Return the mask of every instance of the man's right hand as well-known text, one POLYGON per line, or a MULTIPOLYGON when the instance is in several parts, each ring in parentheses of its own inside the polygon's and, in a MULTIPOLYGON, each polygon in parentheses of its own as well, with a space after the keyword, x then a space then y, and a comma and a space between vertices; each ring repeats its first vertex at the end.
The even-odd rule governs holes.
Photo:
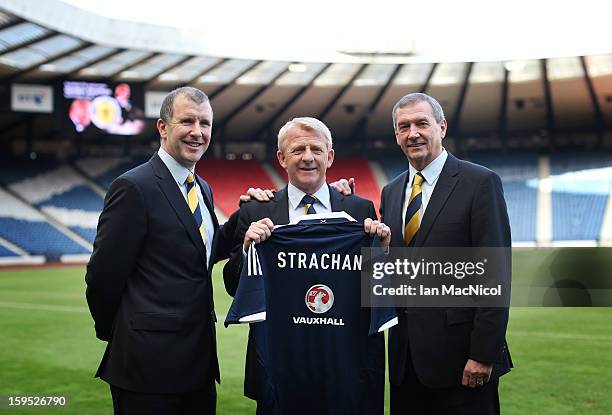
POLYGON ((333 188, 342 194, 348 196, 355 193, 355 181, 354 177, 349 179, 341 179, 329 184, 333 188))
POLYGON ((264 218, 256 222, 252 222, 245 235, 243 244, 243 248, 246 253, 250 246, 252 242, 258 243, 262 242, 269 238, 272 232, 274 225, 272 221, 268 218, 264 218))
POLYGON ((248 189, 246 194, 240 196, 239 201, 239 205, 240 205, 251 200, 255 200, 261 202, 268 202, 274 198, 274 194, 275 190, 256 188, 250 188, 248 189))

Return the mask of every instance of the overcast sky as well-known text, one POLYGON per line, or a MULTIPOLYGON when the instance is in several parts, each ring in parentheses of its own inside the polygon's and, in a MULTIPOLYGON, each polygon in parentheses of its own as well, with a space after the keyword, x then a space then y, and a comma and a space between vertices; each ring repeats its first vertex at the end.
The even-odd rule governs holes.
POLYGON ((530 0, 499 1, 495 0, 455 0, 409 1, 372 0, 368 2, 331 0, 292 1, 288 0, 233 1, 167 0, 165 8, 151 6, 164 3, 147 0, 63 0, 68 3, 105 16, 128 20, 201 30, 206 39, 231 55, 240 55, 241 51, 254 52, 266 59, 283 59, 298 55, 311 59, 326 59, 339 50, 372 50, 401 51, 412 50, 424 60, 499 60, 584 55, 612 52, 612 38, 609 21, 612 2, 597 0, 583 0, 565 4, 556 1, 530 0))

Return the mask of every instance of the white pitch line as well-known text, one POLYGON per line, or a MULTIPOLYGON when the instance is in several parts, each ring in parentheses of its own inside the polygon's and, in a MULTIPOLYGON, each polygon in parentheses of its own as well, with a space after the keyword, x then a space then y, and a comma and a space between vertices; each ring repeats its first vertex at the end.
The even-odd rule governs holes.
POLYGON ((535 337, 556 339, 575 340, 584 340, 607 341, 612 342, 612 336, 569 333, 540 332, 533 332, 509 331, 508 334, 511 338, 512 336, 527 337, 535 337))
POLYGON ((0 308, 7 308, 29 310, 54 311, 64 312, 81 313, 88 313, 89 311, 86 307, 70 306, 64 306, 44 304, 22 303, 8 302, 4 302, 0 301, 0 308))

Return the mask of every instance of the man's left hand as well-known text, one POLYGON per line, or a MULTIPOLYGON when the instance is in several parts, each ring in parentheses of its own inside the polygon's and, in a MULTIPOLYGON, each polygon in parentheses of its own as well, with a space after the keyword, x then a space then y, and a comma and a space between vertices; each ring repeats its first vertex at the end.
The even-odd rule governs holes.
POLYGON ((488 364, 479 362, 471 359, 468 359, 463 372, 462 381, 462 385, 474 388, 482 386, 489 381, 491 375, 492 369, 492 364, 488 364))
POLYGON ((274 194, 275 190, 256 188, 250 187, 246 194, 240 196, 239 205, 240 205, 251 200, 255 200, 261 202, 268 202, 274 198, 274 194))
POLYGON ((355 193, 355 181, 354 177, 349 179, 341 179, 337 181, 330 183, 329 185, 336 190, 345 196, 351 195, 355 193))
POLYGON ((364 222, 364 226, 365 232, 372 236, 378 236, 381 241, 381 247, 385 248, 385 249, 389 247, 391 238, 391 231, 389 227, 385 224, 376 220, 372 220, 371 218, 367 218, 364 222))

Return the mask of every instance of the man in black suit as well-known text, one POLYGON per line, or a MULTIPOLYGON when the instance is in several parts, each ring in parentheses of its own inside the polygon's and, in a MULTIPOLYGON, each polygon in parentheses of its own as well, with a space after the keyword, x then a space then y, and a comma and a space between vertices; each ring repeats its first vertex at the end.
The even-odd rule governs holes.
POLYGON ((194 174, 195 165, 207 149, 211 138, 213 115, 207 95, 195 88, 185 87, 170 92, 164 99, 157 124, 161 140, 161 148, 149 161, 122 175, 113 182, 107 194, 86 276, 88 304, 95 323, 96 337, 109 342, 96 375, 110 384, 115 414, 214 414, 216 403, 215 380, 219 381, 211 274, 212 267, 217 260, 228 256, 236 220, 222 233, 214 212, 212 193, 209 184, 194 174))
MULTIPOLYGON (((288 186, 276 193, 270 202, 264 203, 253 201, 241 205, 235 238, 236 244, 234 253, 224 268, 224 280, 226 289, 230 295, 235 296, 246 251, 252 242, 259 243, 268 238, 271 234, 274 224, 286 224, 301 215, 313 213, 325 213, 335 211, 345 211, 355 219, 364 222, 364 229, 368 234, 380 236, 382 247, 388 246, 390 241, 390 230, 385 224, 377 221, 375 210, 372 202, 357 196, 345 196, 326 184, 326 170, 333 164, 334 154, 330 130, 321 122, 313 117, 293 118, 279 130, 277 157, 282 167, 287 171, 289 180, 288 186)), ((257 414, 271 413, 272 409, 266 401, 264 387, 260 379, 264 369, 257 360, 254 339, 249 335, 246 361, 244 395, 258 401, 257 414)), ((372 350, 384 360, 384 342, 381 335, 372 337, 372 350)))
MULTIPOLYGON (((457 159, 441 146, 447 130, 447 124, 440 104, 433 98, 421 93, 412 93, 401 98, 393 108, 393 119, 396 141, 408 159, 409 169, 383 188, 381 199, 382 221, 390 225, 392 233, 391 246, 438 247, 511 247, 510 230, 501 181, 498 175, 484 167, 457 159), (417 199, 418 205, 411 203, 411 199, 417 199)), ((499 414, 498 378, 511 370, 511 362, 505 339, 508 316, 508 308, 440 308, 410 308, 399 310, 399 324, 389 331, 389 373, 391 388, 391 414, 499 414)), ((506 273, 510 274, 508 258, 506 273)))

